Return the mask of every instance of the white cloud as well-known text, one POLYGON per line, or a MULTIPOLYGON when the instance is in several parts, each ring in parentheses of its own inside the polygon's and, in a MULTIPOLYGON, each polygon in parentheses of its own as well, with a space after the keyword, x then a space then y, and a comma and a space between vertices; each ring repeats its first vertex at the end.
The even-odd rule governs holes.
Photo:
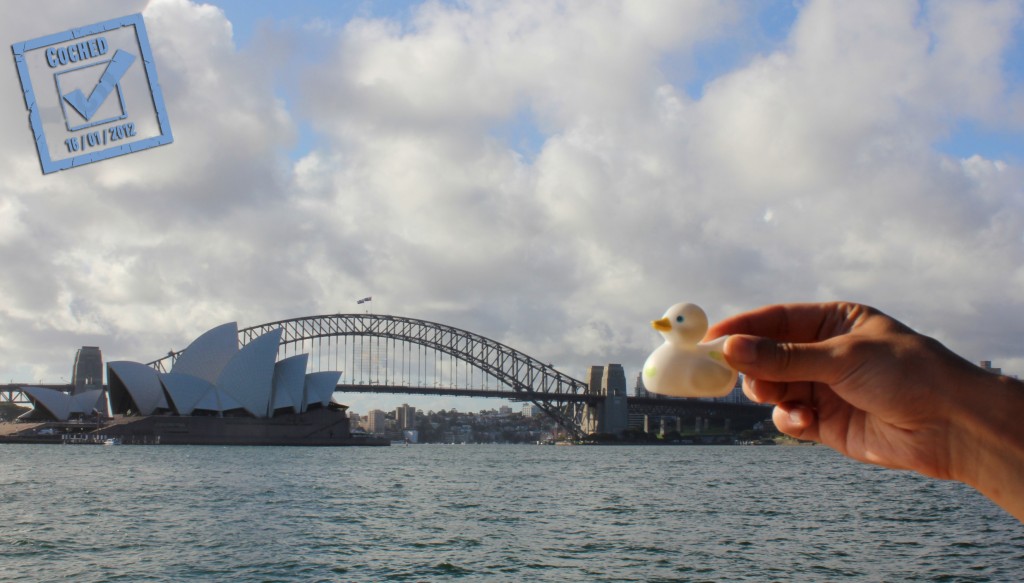
MULTIPOLYGON (((315 42, 328 51, 310 59, 294 31, 271 29, 241 51, 221 10, 180 0, 153 0, 144 11, 175 138, 174 144, 52 175, 40 175, 14 74, 6 76, 0 103, 0 255, 7 277, 0 281, 0 346, 10 358, 0 375, 65 376, 75 347, 99 343, 108 357, 142 360, 158 356, 222 321, 237 319, 243 326, 290 317, 352 310, 352 300, 372 293, 375 310, 443 322, 495 338, 581 377, 586 365, 618 361, 634 372, 657 339, 645 324, 677 300, 698 301, 714 319, 767 302, 848 299, 872 302, 949 343, 969 358, 1024 365, 1019 335, 1024 281, 1024 217, 1019 160, 951 159, 934 149, 961 119, 1019 124, 1020 99, 1003 77, 1001 57, 1022 20, 1018 3, 873 3, 807 2, 787 40, 710 81, 697 101, 684 92, 672 63, 685 63, 703 40, 742 36, 737 8, 716 3, 520 2, 426 3, 405 23, 360 17, 341 27, 318 27, 315 42), (534 121, 540 142, 528 157, 493 130, 520 116, 534 121), (298 161, 288 157, 299 123, 309 123, 322 140, 298 161), (282 76, 295 81, 285 96, 276 84, 282 76)), ((99 17, 85 5, 69 16, 17 16, 0 24, 5 43, 142 9, 127 3, 122 11, 99 17)))

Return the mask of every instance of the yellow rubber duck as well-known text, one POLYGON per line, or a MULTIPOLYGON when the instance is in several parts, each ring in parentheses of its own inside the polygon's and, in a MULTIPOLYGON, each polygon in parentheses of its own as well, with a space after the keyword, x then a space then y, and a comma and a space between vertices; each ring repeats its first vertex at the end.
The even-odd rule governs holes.
POLYGON ((666 341, 647 358, 643 370, 644 387, 649 391, 660 394, 679 397, 718 397, 726 395, 735 387, 738 373, 727 365, 723 355, 724 337, 705 343, 699 343, 709 328, 706 313, 698 305, 690 303, 679 303, 669 308, 661 319, 652 322, 652 327, 659 331, 666 341))

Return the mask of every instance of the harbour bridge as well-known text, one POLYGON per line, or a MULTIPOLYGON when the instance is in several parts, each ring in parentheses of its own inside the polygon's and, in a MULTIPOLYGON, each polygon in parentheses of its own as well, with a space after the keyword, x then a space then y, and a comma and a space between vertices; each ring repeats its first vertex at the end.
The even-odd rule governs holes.
MULTIPOLYGON (((332 370, 343 371, 337 392, 489 397, 533 403, 572 437, 585 437, 585 418, 601 408, 608 397, 602 393, 599 383, 588 383, 572 377, 537 359, 497 341, 456 327, 419 319, 379 314, 331 314, 297 318, 266 323, 239 330, 239 340, 243 345, 272 330, 283 329, 279 350, 279 358, 303 353, 308 354, 311 372, 332 370)), ((734 419, 737 424, 767 418, 766 408, 759 405, 680 399, 628 397, 629 414, 734 419)), ((160 371, 167 372, 180 352, 173 352, 148 364, 160 371)), ((0 388, 0 394, 10 399, 17 393, 15 385, 0 388)))

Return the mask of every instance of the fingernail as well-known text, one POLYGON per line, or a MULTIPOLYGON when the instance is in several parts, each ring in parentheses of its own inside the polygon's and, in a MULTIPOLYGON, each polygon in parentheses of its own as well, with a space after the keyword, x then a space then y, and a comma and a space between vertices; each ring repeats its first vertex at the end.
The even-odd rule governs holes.
POLYGON ((724 348, 728 361, 738 364, 749 364, 757 361, 757 339, 745 336, 730 336, 725 343, 724 348))
POLYGON ((790 421, 794 426, 803 427, 809 424, 809 412, 802 408, 797 408, 789 411, 788 415, 790 421))

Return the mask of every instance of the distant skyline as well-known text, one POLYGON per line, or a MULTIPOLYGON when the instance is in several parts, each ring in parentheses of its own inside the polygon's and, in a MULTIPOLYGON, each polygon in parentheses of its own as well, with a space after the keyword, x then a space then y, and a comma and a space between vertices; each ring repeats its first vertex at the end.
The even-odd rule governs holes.
MULTIPOLYGON (((67 380, 77 348, 99 345, 106 360, 151 361, 224 321, 246 326, 307 315, 371 310, 449 324, 500 341, 582 379, 588 365, 623 363, 630 388, 645 357, 661 340, 648 323, 677 301, 697 302, 713 321, 769 302, 843 300, 870 303, 943 342, 970 361, 989 360, 1009 374, 1024 375, 1024 8, 1020 2, 654 1, 213 2, 120 0, 94 3, 15 0, 6 4, 0 34, 5 45, 138 12, 144 15, 175 143, 45 176, 40 171, 13 57, 0 84, 0 378, 26 382, 67 380)), ((389 410, 404 402, 423 410, 497 408, 506 401, 357 395, 350 404, 355 411, 389 410)))

